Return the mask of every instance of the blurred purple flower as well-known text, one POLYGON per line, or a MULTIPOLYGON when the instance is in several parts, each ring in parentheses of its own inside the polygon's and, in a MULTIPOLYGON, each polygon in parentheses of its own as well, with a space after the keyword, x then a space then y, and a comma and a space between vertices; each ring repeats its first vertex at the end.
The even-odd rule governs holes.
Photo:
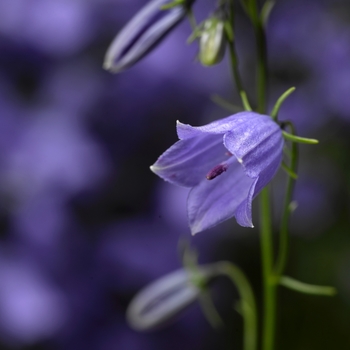
POLYGON ((170 321, 191 304, 198 299, 201 291, 200 287, 196 285, 196 281, 199 283, 206 283, 215 276, 218 275, 214 265, 198 266, 198 271, 194 272, 181 268, 153 282, 140 291, 133 299, 128 307, 126 316, 130 326, 136 330, 145 331, 155 329, 164 325, 170 321))
POLYGON ((7 37, 26 42, 44 52, 56 56, 63 56, 75 54, 87 45, 93 37, 95 24, 91 19, 91 3, 84 1, 70 1, 54 0, 50 1, 42 0, 14 0, 9 2, 0 2, 0 33, 7 37))
POLYGON ((179 5, 169 9, 162 10, 161 7, 172 2, 168 0, 152 0, 139 11, 117 36, 110 46, 105 56, 104 68, 115 73, 122 71, 134 64, 147 54, 151 50, 186 16, 186 6, 191 4, 194 0, 185 0, 183 5, 179 5))
POLYGON ((67 301, 62 293, 46 278, 44 273, 38 267, 25 258, 14 255, 11 257, 4 253, 5 249, 1 249, 0 258, 0 275, 2 283, 0 287, 0 306, 2 311, 2 315, 0 321, 0 337, 7 343, 12 345, 31 344, 57 334, 63 325, 67 320, 69 313, 67 301))
POLYGON ((59 189, 61 198, 77 193, 93 186, 104 177, 108 169, 106 158, 97 143, 93 141, 83 129, 75 117, 65 111, 53 110, 48 107, 41 110, 36 110, 32 122, 25 125, 17 142, 8 153, 2 169, 2 180, 13 193, 18 193, 18 197, 27 198, 32 198, 37 195, 59 189))
POLYGON ((188 199, 188 209, 189 224, 193 235, 218 224, 234 216, 239 224, 246 227, 253 227, 251 210, 252 206, 252 201, 265 186, 271 181, 278 169, 282 160, 283 137, 279 126, 268 116, 250 112, 242 112, 200 127, 194 127, 177 122, 177 131, 180 141, 177 142, 164 153, 150 169, 165 180, 177 185, 188 187, 192 187, 188 199), (220 175, 221 180, 207 181, 214 179, 220 175))

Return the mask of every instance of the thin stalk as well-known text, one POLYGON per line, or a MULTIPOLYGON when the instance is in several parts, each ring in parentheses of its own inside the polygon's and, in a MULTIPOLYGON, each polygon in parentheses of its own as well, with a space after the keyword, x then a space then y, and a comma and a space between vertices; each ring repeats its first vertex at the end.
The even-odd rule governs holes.
MULTIPOLYGON (((273 350, 275 337, 276 311, 277 284, 273 272, 273 264, 274 258, 272 232, 270 204, 270 194, 268 188, 264 188, 260 195, 260 209, 261 231, 261 252, 262 264, 263 284, 264 294, 263 299, 264 303, 263 310, 264 310, 263 319, 262 350, 273 350)), ((257 99, 258 103, 257 110, 260 113, 266 113, 267 79, 267 59, 266 38, 262 22, 258 14, 258 8, 257 1, 253 0, 250 4, 250 16, 254 27, 256 38, 257 54, 258 58, 257 63, 257 99)))
MULTIPOLYGON (((244 89, 241 77, 239 72, 238 65, 238 58, 235 49, 234 38, 229 35, 226 35, 227 37, 230 55, 230 60, 233 77, 240 96, 245 110, 252 110, 250 106, 249 100, 246 92, 244 89)), ((232 32, 234 32, 234 1, 232 0, 230 1, 229 22, 232 27, 232 32)))
POLYGON ((266 39, 264 29, 261 21, 258 21, 255 26, 255 31, 257 47, 258 62, 257 71, 257 90, 258 112, 261 113, 266 113, 267 77, 267 60, 266 39))
POLYGON ((273 250, 272 233, 271 222, 270 199, 269 188, 264 188, 260 195, 260 205, 261 235, 261 251, 262 261, 263 283, 264 294, 263 298, 264 302, 263 311, 264 316, 263 323, 263 343, 262 350, 272 350, 274 346, 276 312, 276 282, 273 275, 273 250))
POLYGON ((258 337, 257 336, 257 309, 254 294, 250 284, 248 280, 242 271, 238 267, 234 265, 229 262, 219 262, 218 265, 218 269, 221 273, 226 275, 230 278, 237 288, 240 296, 240 310, 243 318, 244 324, 243 346, 243 350, 256 350, 258 337))
MULTIPOLYGON (((285 198, 281 223, 279 245, 278 254, 274 271, 278 279, 284 272, 288 256, 289 236, 288 227, 289 219, 291 212, 290 204, 292 200, 292 197, 295 183, 295 179, 289 176, 287 181, 285 198)), ((291 144, 291 156, 289 169, 290 168, 294 174, 297 172, 298 154, 298 144, 293 142, 291 144)), ((296 133, 292 124, 288 123, 292 131, 293 136, 296 133)))

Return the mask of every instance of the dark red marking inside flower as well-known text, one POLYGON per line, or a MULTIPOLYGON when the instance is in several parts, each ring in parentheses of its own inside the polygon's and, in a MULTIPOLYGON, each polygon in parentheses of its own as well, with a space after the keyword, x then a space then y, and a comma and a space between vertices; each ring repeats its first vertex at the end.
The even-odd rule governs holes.
POLYGON ((216 166, 206 175, 206 178, 209 180, 211 180, 215 178, 220 175, 227 170, 228 166, 227 164, 220 164, 216 166))

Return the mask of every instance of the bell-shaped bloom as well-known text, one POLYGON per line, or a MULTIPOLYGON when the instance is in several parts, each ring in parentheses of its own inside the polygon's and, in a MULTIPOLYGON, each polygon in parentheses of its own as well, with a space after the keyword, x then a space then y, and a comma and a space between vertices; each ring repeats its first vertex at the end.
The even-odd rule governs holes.
POLYGON ((187 201, 189 223, 192 235, 214 226, 234 216, 240 225, 246 227, 253 227, 252 218, 252 201, 259 193, 272 179, 276 173, 281 163, 283 146, 284 142, 280 126, 268 116, 252 112, 245 111, 200 127, 195 127, 177 122, 177 133, 180 140, 161 155, 155 164, 150 169, 165 180, 174 184, 192 188, 187 201))
POLYGON ((145 331, 154 329, 170 321, 198 298, 201 291, 199 286, 196 285, 196 280, 199 285, 208 283, 210 280, 218 275, 217 267, 214 263, 210 265, 198 266, 196 273, 184 269, 180 269, 169 274, 159 279, 147 286, 138 293, 131 302, 128 307, 126 317, 130 326, 136 330, 145 331))
POLYGON ((184 0, 183 3, 169 9, 160 9, 165 5, 170 4, 172 0, 153 0, 143 7, 127 24, 119 33, 111 44, 107 51, 103 67, 115 73, 120 72, 133 65, 148 53, 186 16, 186 6, 190 6, 194 0, 184 0))

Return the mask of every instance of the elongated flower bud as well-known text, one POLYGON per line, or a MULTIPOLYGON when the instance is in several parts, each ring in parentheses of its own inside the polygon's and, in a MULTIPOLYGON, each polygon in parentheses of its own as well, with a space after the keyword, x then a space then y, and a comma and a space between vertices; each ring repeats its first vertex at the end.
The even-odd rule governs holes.
POLYGON ((107 70, 115 73, 120 72, 133 65, 148 53, 186 16, 186 6, 190 6, 194 0, 184 0, 183 3, 169 9, 161 10, 162 6, 169 4, 173 1, 165 0, 152 0, 138 12, 119 33, 111 44, 107 51, 103 67, 107 70))
POLYGON ((203 66, 211 66, 221 62, 225 52, 225 48, 226 42, 225 34, 224 21, 217 16, 213 16, 204 22, 202 34, 200 38, 200 43, 199 60, 203 66))
POLYGON ((130 326, 136 330, 144 331, 151 330, 163 324, 172 319, 198 298, 201 289, 192 282, 196 280, 207 282, 212 278, 217 276, 216 266, 214 265, 198 266, 198 273, 193 273, 184 269, 177 270, 163 277, 152 283, 139 292, 131 302, 127 310, 127 319, 130 326))

